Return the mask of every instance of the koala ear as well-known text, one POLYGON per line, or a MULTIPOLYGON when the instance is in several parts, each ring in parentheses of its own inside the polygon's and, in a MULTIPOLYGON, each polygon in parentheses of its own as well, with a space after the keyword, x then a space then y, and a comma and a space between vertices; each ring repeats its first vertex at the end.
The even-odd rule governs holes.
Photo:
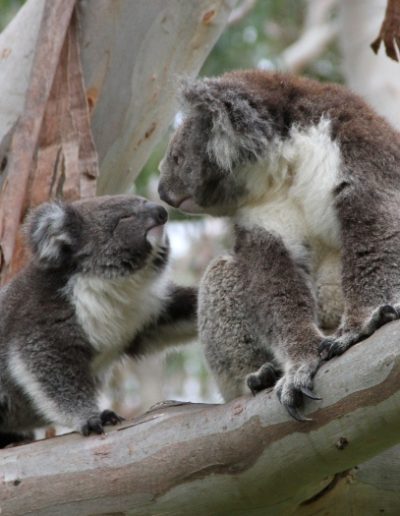
POLYGON ((189 83, 185 81, 182 85, 181 92, 183 100, 183 109, 192 116, 202 116, 211 120, 211 131, 207 146, 208 155, 223 169, 229 172, 238 161, 245 159, 259 158, 265 151, 272 132, 271 125, 267 116, 263 115, 255 99, 251 98, 250 92, 245 92, 243 86, 240 90, 235 84, 225 84, 222 79, 206 79, 189 83))
POLYGON ((42 266, 48 268, 60 267, 63 263, 76 240, 77 236, 77 224, 79 224, 79 218, 76 212, 72 206, 61 203, 44 203, 34 210, 30 216, 26 225, 26 230, 29 244, 38 263, 42 266))

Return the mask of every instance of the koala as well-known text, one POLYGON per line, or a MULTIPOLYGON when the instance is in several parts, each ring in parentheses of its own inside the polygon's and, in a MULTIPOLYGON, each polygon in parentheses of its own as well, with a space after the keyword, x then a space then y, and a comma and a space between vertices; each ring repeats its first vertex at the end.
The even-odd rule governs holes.
POLYGON ((400 287, 400 136, 359 97, 343 87, 285 74, 251 70, 230 72, 218 78, 202 79, 183 86, 181 97, 184 120, 175 133, 160 167, 159 195, 168 204, 185 212, 230 217, 235 243, 232 252, 213 261, 202 279, 199 292, 199 333, 207 358, 224 398, 229 400, 250 390, 254 393, 273 385, 282 404, 295 419, 304 420, 301 408, 305 398, 319 399, 313 390, 313 378, 322 360, 339 355, 374 332, 380 326, 399 317, 400 287), (340 278, 340 294, 343 298, 340 325, 332 336, 322 333, 318 314, 321 270, 340 278))
POLYGON ((59 424, 79 431, 84 435, 103 432, 103 425, 119 423, 122 419, 111 410, 99 411, 98 392, 108 365, 122 356, 138 357, 185 341, 196 336, 197 292, 195 288, 176 286, 168 277, 169 242, 164 230, 168 212, 163 207, 136 196, 117 195, 87 199, 68 204, 59 202, 43 204, 33 211, 27 224, 27 240, 33 256, 25 269, 0 291, 0 434, 23 433, 44 425, 59 424))

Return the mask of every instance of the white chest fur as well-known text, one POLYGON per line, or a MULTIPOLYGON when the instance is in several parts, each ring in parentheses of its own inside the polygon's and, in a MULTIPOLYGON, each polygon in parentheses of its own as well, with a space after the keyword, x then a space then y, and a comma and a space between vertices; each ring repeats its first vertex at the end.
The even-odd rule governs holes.
POLYGON ((167 279, 166 274, 154 277, 154 270, 144 270, 127 277, 112 279, 107 279, 77 274, 72 280, 68 288, 71 301, 75 307, 77 318, 92 345, 98 352, 110 355, 126 346, 143 327, 159 314, 167 294, 167 279))
POLYGON ((341 155, 338 144, 332 140, 330 133, 330 121, 322 118, 318 125, 301 130, 296 128, 292 129, 288 140, 272 142, 271 151, 267 159, 254 165, 246 170, 246 182, 252 202, 248 203, 239 210, 237 221, 248 226, 259 225, 268 230, 277 232, 293 250, 305 240, 311 241, 316 240, 326 246, 338 249, 340 242, 339 224, 334 207, 333 190, 340 180, 341 155), (262 198, 259 192, 264 192, 262 198))

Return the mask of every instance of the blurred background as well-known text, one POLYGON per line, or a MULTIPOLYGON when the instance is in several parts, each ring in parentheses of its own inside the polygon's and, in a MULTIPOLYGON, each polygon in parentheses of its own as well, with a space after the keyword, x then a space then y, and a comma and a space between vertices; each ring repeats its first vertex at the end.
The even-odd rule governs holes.
MULTIPOLYGON (((386 57, 382 51, 378 57, 373 54, 370 45, 377 35, 384 16, 386 4, 385 0, 242 0, 233 11, 226 29, 204 64, 200 76, 213 76, 237 68, 257 68, 271 70, 283 70, 305 75, 324 81, 344 83, 363 96, 384 116, 398 127, 400 119, 400 88, 399 65, 386 57)), ((209 375, 198 343, 192 343, 162 357, 154 356, 135 363, 118 364, 111 370, 105 399, 112 399, 117 411, 128 417, 138 414, 160 400, 169 399, 212 402, 221 401, 213 382, 209 375)), ((168 232, 171 240, 174 279, 181 284, 196 284, 210 260, 230 247, 230 236, 225 220, 195 217, 188 218, 170 209, 170 220, 168 232)), ((157 201, 158 164, 163 156, 170 136, 180 117, 178 112, 169 131, 157 146, 132 188, 136 193, 157 201)), ((3 29, 22 4, 24 0, 0 0, 0 28, 3 29)))

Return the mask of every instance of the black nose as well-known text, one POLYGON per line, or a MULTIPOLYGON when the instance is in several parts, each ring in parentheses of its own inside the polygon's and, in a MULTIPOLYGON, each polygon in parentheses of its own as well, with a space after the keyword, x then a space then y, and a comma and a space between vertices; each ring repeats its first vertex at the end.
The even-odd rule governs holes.
POLYGON ((171 204, 170 200, 165 187, 165 183, 164 183, 160 181, 158 187, 158 194, 159 192, 160 199, 168 203, 169 204, 171 204))
POLYGON ((151 205, 151 215, 157 224, 165 224, 168 219, 168 213, 166 209, 164 207, 154 204, 155 205, 151 205))

